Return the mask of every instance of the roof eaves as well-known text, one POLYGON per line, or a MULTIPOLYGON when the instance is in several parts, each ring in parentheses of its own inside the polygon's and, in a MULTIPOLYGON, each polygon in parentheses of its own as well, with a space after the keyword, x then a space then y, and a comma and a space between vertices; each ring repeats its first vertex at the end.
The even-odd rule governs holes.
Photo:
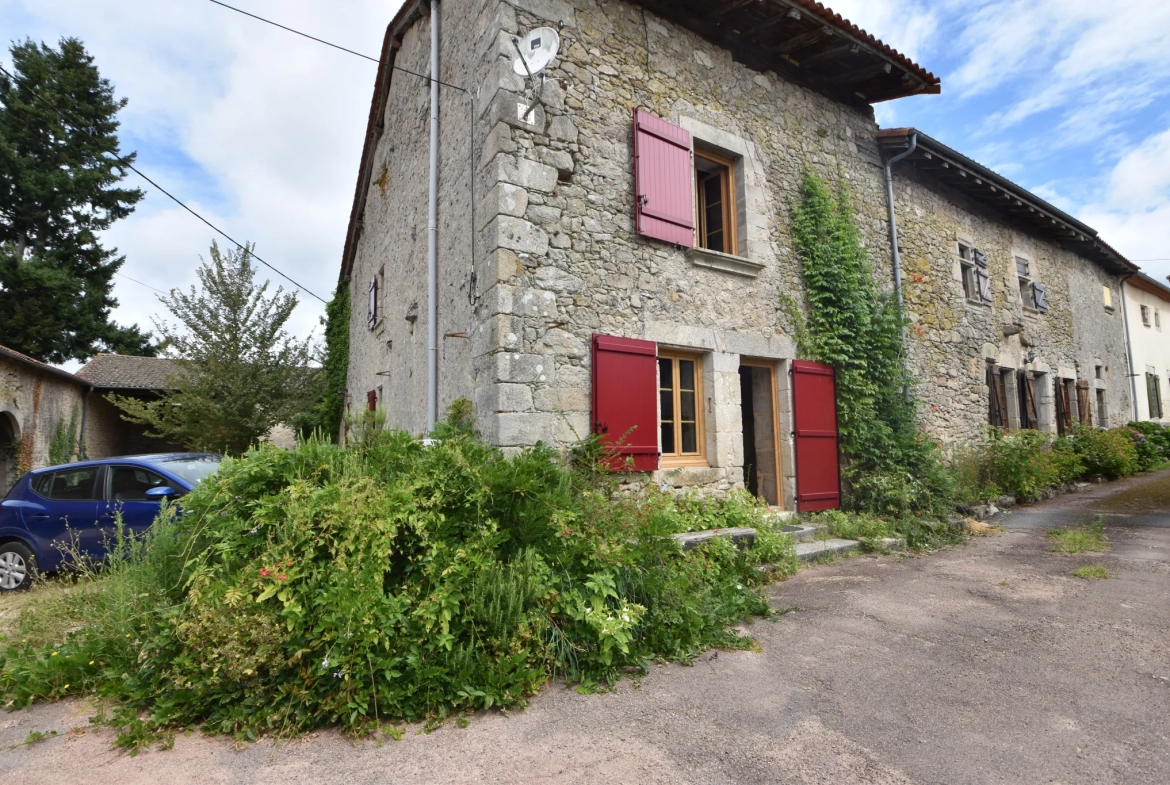
POLYGON ((42 362, 16 351, 0 345, 0 356, 16 361, 34 368, 38 371, 52 375, 82 386, 92 386, 87 382, 73 374, 42 362))

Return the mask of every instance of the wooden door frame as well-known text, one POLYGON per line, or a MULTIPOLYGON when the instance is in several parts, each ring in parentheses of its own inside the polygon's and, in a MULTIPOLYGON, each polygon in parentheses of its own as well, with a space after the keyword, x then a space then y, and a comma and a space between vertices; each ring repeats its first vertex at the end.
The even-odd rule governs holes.
MULTIPOLYGON (((777 360, 757 359, 748 359, 740 357, 740 367, 767 368, 771 373, 771 397, 774 465, 777 503, 773 505, 780 510, 785 510, 785 496, 784 479, 782 474, 781 443, 779 384, 778 378, 781 361, 777 360)), ((742 435, 742 415, 741 417, 741 439, 742 435)))

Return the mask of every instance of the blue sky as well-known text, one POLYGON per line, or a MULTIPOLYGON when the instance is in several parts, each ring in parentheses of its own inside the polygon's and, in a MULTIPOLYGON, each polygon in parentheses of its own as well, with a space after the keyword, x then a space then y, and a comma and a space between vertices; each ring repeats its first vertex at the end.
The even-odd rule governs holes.
MULTIPOLYGON (((81 37, 119 94, 131 99, 123 115, 123 149, 138 151, 138 166, 238 239, 256 241, 260 255, 326 298, 336 283, 376 66, 256 22, 202 0, 0 0, 0 26, 7 38, 53 41, 66 34, 81 37)), ((943 93, 877 105, 878 122, 887 127, 913 125, 1044 197, 1099 230, 1103 238, 1136 261, 1161 280, 1170 272, 1170 4, 1163 0, 939 0, 838 0, 829 6, 942 77, 943 93)), ((161 290, 192 285, 195 267, 213 238, 211 231, 144 184, 148 194, 134 215, 109 231, 108 241, 126 255, 125 275, 161 290)), ((237 0, 246 9, 375 57, 398 0, 346 0, 345 4, 289 0, 237 0)), ((117 320, 147 325, 162 310, 152 290, 120 276, 116 280, 117 320)), ((322 305, 306 295, 290 327, 302 335, 318 327, 322 305)))

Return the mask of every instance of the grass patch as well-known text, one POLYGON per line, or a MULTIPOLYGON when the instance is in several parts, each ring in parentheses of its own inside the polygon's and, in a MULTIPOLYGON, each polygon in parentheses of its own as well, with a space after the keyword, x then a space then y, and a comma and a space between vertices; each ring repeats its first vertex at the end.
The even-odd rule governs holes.
POLYGON ((1096 565, 1087 565, 1076 568, 1073 572, 1073 575, 1078 578, 1089 580, 1096 579, 1108 579, 1113 577, 1112 573, 1105 567, 1096 565))
POLYGON ((596 440, 580 445, 570 460, 540 445, 510 457, 482 442, 456 412, 434 432, 438 441, 427 447, 408 434, 383 428, 377 418, 356 424, 348 448, 315 438, 288 452, 265 445, 228 462, 184 498, 182 517, 165 509, 144 539, 120 540, 102 571, 82 573, 74 590, 26 604, 0 655, 0 699, 14 708, 78 693, 99 698, 98 721, 119 729, 118 744, 134 750, 151 742, 173 743, 174 731, 194 726, 247 741, 334 726, 355 734, 378 734, 408 721, 434 725, 484 708, 518 706, 554 677, 590 690, 604 689, 652 661, 689 661, 708 648, 752 646, 737 628, 746 618, 771 616, 761 565, 779 565, 780 574, 796 571, 794 545, 745 493, 721 500, 679 499, 651 484, 634 493, 620 488, 596 440), (670 535, 683 531, 749 525, 757 530, 756 546, 743 552, 721 537, 684 553, 670 535))
POLYGON ((1108 549, 1109 545, 1104 533, 1104 517, 1098 517, 1094 522, 1070 528, 1056 529, 1050 530, 1046 535, 1052 543, 1051 551, 1069 554, 1103 551, 1108 549))
POLYGON ((810 514, 802 519, 809 524, 826 526, 825 533, 820 537, 845 539, 861 541, 863 550, 881 550, 881 541, 886 538, 899 538, 905 541, 909 549, 920 551, 932 550, 960 541, 963 537, 944 522, 917 517, 885 518, 863 513, 847 512, 839 509, 810 514))

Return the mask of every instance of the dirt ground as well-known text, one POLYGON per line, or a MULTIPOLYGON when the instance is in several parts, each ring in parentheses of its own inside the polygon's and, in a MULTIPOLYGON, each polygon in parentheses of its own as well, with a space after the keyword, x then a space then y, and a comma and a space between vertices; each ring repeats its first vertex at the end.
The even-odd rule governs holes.
POLYGON ((928 783, 1170 783, 1170 470, 1014 511, 1003 520, 1006 530, 944 552, 920 557, 867 556, 809 569, 772 589, 775 605, 794 609, 775 621, 752 625, 761 652, 712 652, 690 667, 656 667, 638 688, 627 680, 614 693, 586 696, 552 685, 523 712, 478 714, 464 730, 451 723, 428 735, 410 729, 401 741, 353 743, 334 733, 237 749, 228 740, 180 736, 173 749, 130 757, 111 749, 111 733, 89 727, 84 703, 66 702, 0 716, 0 776, 23 785, 42 783, 392 783, 832 783, 836 785, 928 783), (1069 556, 1050 552, 1044 529, 1092 519, 1103 514, 1112 548, 1104 554, 1069 556), (1089 582, 1071 576, 1076 566, 1106 565, 1117 577, 1089 582), (28 747, 20 744, 33 731, 61 734, 28 747))

